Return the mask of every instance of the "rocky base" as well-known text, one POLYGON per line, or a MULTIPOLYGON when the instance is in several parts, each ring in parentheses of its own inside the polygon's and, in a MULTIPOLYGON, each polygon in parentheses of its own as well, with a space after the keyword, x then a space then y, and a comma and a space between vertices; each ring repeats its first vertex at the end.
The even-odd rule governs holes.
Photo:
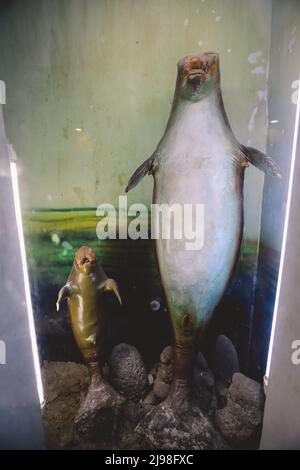
POLYGON ((43 409, 43 420, 46 442, 46 447, 50 449, 63 448, 67 449, 72 447, 74 443, 75 426, 74 421, 79 409, 81 401, 86 394, 89 384, 89 376, 87 367, 83 365, 70 362, 45 362, 42 369, 42 376, 44 389, 45 405, 43 409))
POLYGON ((118 420, 121 408, 126 399, 120 395, 103 379, 95 375, 89 388, 86 396, 81 405, 74 421, 77 440, 80 441, 83 439, 99 443, 99 439, 104 442, 111 443, 117 433, 118 425, 118 420))
POLYGON ((135 432, 142 437, 145 441, 149 443, 149 447, 155 449, 163 449, 202 450, 225 449, 229 448, 220 434, 213 426, 208 417, 204 415, 195 403, 191 403, 187 411, 179 412, 172 407, 169 402, 165 401, 146 414, 145 418, 137 425, 135 432))
POLYGON ((87 368, 81 364, 57 362, 45 363, 42 371, 45 394, 45 405, 43 415, 47 447, 53 449, 124 449, 128 450, 149 449, 172 449, 185 450, 208 449, 257 448, 263 415, 264 397, 262 386, 239 372, 236 352, 230 340, 222 335, 217 341, 213 368, 213 372, 209 367, 202 353, 198 354, 193 375, 192 394, 185 406, 175 406, 168 396, 173 376, 173 351, 169 345, 161 354, 159 363, 146 368, 138 351, 134 347, 123 344, 116 346, 112 352, 112 357, 105 381, 95 379, 90 385, 87 368))

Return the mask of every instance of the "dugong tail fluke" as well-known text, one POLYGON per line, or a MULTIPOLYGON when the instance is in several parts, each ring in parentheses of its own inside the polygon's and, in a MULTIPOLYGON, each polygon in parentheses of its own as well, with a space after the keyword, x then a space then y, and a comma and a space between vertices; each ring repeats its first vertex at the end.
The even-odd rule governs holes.
POLYGON ((178 62, 178 72, 172 108, 165 132, 156 149, 149 159, 138 168, 129 181, 126 191, 132 188, 147 174, 152 174, 154 178, 153 202, 160 205, 187 204, 195 205, 200 204, 204 206, 204 246, 196 251, 186 250, 186 240, 176 238, 167 240, 162 238, 156 240, 156 251, 161 279, 167 302, 170 318, 172 323, 175 354, 175 378, 168 400, 172 407, 183 407, 182 403, 187 401, 189 381, 197 338, 200 338, 216 307, 223 295, 233 274, 240 250, 243 226, 243 192, 244 172, 249 163, 270 175, 280 176, 279 170, 276 164, 270 157, 255 149, 241 145, 233 134, 224 107, 220 85, 219 57, 217 53, 209 52, 186 56, 178 62))

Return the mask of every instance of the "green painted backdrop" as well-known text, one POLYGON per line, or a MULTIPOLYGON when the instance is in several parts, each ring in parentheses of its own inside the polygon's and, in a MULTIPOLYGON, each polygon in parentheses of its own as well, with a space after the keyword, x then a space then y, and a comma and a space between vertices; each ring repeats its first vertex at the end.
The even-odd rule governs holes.
MULTIPOLYGON (((19 156, 23 206, 55 208, 95 206, 101 202, 116 203, 133 169, 152 152, 162 134, 169 114, 175 81, 177 60, 187 53, 214 50, 220 52, 223 95, 230 120, 239 139, 264 149, 266 141, 266 85, 270 43, 271 2, 267 0, 118 0, 27 0, 7 2, 0 19, 1 36, 0 70, 7 87, 6 123, 10 140, 15 144, 19 156)), ((257 216, 261 191, 261 182, 257 173, 250 171, 248 188, 252 198, 247 198, 246 217, 250 236, 254 237, 257 232, 257 216)), ((150 202, 152 183, 150 179, 130 194, 130 201, 150 202)))
MULTIPOLYGON (((8 138, 15 146, 19 159, 18 163, 27 247, 37 324, 41 323, 41 335, 50 331, 57 289, 64 282, 71 265, 74 250, 83 243, 95 246, 108 273, 116 277, 123 287, 128 312, 135 310, 134 329, 139 331, 139 320, 144 331, 148 312, 151 317, 149 324, 161 325, 149 305, 157 295, 162 304, 158 278, 150 242, 137 241, 98 243, 95 232, 97 221, 94 208, 101 203, 116 203, 135 167, 151 154, 162 134, 170 111, 176 76, 176 63, 182 56, 193 52, 214 50, 220 53, 222 85, 225 104, 233 129, 242 143, 252 145, 264 150, 267 136, 267 86, 272 5, 269 0, 119 0, 9 0, 1 3, 0 30, 0 78, 6 81, 7 103, 4 109, 8 138), (48 324, 44 319, 49 314, 48 324)), ((248 168, 245 185, 245 240, 241 268, 249 277, 248 296, 251 301, 260 222, 263 176, 253 168, 248 168)), ((149 178, 129 194, 129 203, 141 202, 150 205, 153 179, 149 178)), ((161 306, 161 319, 166 314, 161 306)))

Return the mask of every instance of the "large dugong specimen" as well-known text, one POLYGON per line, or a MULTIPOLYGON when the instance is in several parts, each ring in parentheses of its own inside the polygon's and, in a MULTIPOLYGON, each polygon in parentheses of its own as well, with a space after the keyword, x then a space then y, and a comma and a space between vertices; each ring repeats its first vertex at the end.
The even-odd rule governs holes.
POLYGON ((219 57, 217 53, 208 52, 186 56, 178 62, 178 73, 172 108, 165 132, 153 154, 138 168, 130 179, 126 191, 130 190, 147 174, 152 174, 154 178, 153 202, 157 204, 181 204, 204 205, 204 243, 202 248, 197 250, 187 249, 187 239, 156 239, 156 250, 159 268, 173 330, 175 358, 175 374, 170 393, 166 400, 175 407, 181 407, 188 402, 188 383, 193 362, 196 341, 203 333, 232 276, 240 250, 243 225, 243 193, 244 171, 249 162, 268 174, 280 177, 277 165, 269 157, 258 150, 241 145, 234 136, 224 108, 220 86, 219 57))
POLYGON ((118 408, 124 400, 103 377, 102 368, 105 362, 104 345, 105 324, 107 315, 104 309, 103 300, 103 292, 112 290, 121 304, 121 300, 117 284, 113 279, 109 279, 100 265, 97 261, 95 251, 89 247, 83 246, 77 250, 71 272, 66 283, 59 291, 57 303, 57 311, 64 299, 68 299, 68 304, 72 328, 75 339, 88 367, 91 378, 91 384, 87 395, 77 415, 76 421, 85 433, 91 421, 91 416, 98 414, 97 419, 98 428, 101 421, 104 428, 112 423, 107 423, 108 416, 114 417, 115 413, 114 408, 118 408))

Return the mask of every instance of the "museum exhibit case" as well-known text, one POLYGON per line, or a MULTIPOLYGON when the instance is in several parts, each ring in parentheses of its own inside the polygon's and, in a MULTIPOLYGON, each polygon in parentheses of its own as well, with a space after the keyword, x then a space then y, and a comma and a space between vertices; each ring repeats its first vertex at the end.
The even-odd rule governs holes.
MULTIPOLYGON (((300 345, 300 322, 281 307, 279 289, 290 279, 283 269, 294 174, 297 163, 299 115, 298 98, 300 63, 300 3, 296 0, 171 0, 14 0, 1 2, 0 27, 1 133, 2 223, 0 256, 3 302, 1 309, 0 350, 1 395, 0 448, 97 449, 137 450, 148 449, 254 449, 281 446, 300 448, 300 429, 295 429, 295 439, 283 431, 269 439, 271 424, 263 425, 265 404, 272 389, 272 356, 279 343, 278 325, 283 311, 295 334, 285 353, 289 358, 300 345), (6 312, 17 301, 8 322, 6 312), (24 416, 24 429, 19 428, 20 416, 24 416)), ((289 378, 296 404, 300 396, 300 380, 289 378)))

